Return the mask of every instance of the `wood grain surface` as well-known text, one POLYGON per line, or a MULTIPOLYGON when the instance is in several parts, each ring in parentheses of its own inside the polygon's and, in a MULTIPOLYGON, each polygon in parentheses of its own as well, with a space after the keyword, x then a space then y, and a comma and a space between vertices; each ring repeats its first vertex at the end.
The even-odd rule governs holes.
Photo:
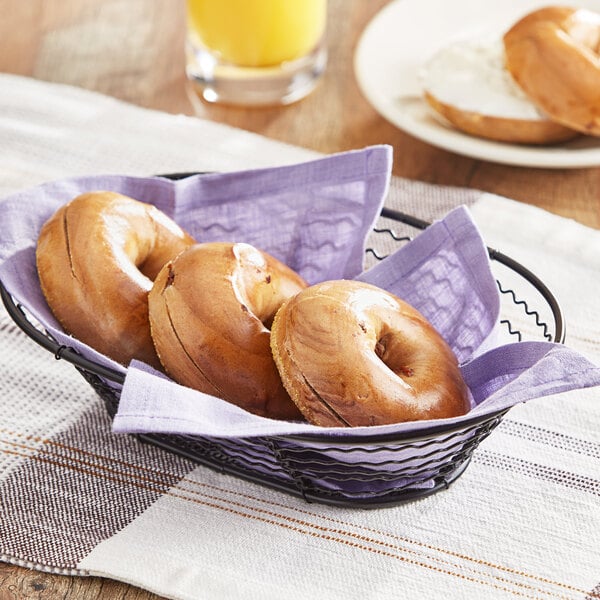
MULTIPOLYGON (((141 106, 171 112, 198 116, 238 127, 293 144, 328 153, 362 147, 370 144, 387 143, 394 147, 394 174, 427 182, 476 188, 507 196, 600 229, 600 168, 548 170, 507 166, 467 158, 430 146, 398 130, 377 114, 360 93, 353 73, 353 57, 356 44, 366 24, 386 4, 388 0, 329 0, 328 36, 329 62, 326 74, 314 92, 298 103, 285 107, 250 109, 208 105, 200 102, 186 82, 184 71, 185 10, 183 0, 0 0, 0 72, 14 73, 95 90, 141 106)), ((21 598, 50 599, 96 598, 148 600, 157 596, 124 584, 101 579, 52 575, 0 563, 0 600, 21 598)))

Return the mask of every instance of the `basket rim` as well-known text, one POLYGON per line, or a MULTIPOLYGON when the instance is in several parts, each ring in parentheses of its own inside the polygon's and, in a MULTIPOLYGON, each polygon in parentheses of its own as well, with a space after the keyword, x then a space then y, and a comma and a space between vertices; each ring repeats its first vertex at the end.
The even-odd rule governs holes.
MULTIPOLYGON (((495 260, 520 275, 535 287, 550 307, 555 324, 555 333, 553 341, 557 343, 564 343, 566 335, 566 326, 563 311, 556 297, 541 279, 530 270, 516 260, 493 248, 486 246, 490 260, 495 260)), ((416 229, 423 230, 429 227, 432 223, 405 212, 383 206, 380 213, 381 217, 388 218, 411 226, 416 229)), ((155 176, 176 181, 199 175, 211 175, 214 171, 184 171, 159 174, 155 176)))

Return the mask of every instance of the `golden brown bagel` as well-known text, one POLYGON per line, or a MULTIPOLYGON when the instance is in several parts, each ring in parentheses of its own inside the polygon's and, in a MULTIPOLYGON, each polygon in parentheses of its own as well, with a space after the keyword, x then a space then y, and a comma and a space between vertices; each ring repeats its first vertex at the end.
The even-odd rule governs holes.
POLYGON ((600 136, 600 14, 588 10, 557 6, 550 6, 535 11, 520 19, 503 37, 506 56, 506 66, 516 81, 534 103, 554 121, 586 134, 600 136))
POLYGON ((152 286, 152 280, 164 264, 195 241, 162 212, 152 206, 114 192, 99 191, 82 194, 60 208, 43 226, 39 235, 36 253, 37 268, 43 293, 53 313, 66 331, 103 354, 126 366, 134 357, 158 368, 160 365, 152 343, 148 318, 147 295, 152 286))
POLYGON ((546 145, 567 141, 577 136, 578 132, 547 119, 520 119, 489 115, 478 112, 462 109, 457 106, 445 103, 425 91, 424 96, 429 105, 449 122, 458 129, 471 135, 496 141, 519 144, 546 145))
POLYGON ((284 304, 277 314, 272 327, 271 344, 275 361, 288 392, 308 421, 319 426, 371 426, 407 421, 453 417, 466 413, 469 409, 468 393, 452 350, 430 324, 417 310, 386 291, 365 283, 341 280, 322 283, 309 287, 284 304))
POLYGON ((275 313, 282 303, 306 286, 304 280, 280 261, 248 244, 240 243, 205 243, 191 247, 165 266, 159 274, 149 295, 149 307, 152 336, 160 359, 167 373, 179 383, 219 397, 258 415, 281 419, 300 419, 301 415, 284 389, 270 351, 270 325, 275 313))

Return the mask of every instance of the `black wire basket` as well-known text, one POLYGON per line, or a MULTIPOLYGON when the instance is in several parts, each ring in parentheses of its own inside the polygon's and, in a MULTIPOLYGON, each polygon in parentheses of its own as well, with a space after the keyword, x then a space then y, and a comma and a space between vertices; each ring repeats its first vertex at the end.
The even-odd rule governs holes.
MULTIPOLYGON (((346 435, 342 438, 323 434, 287 435, 229 439, 210 437, 152 434, 137 436, 141 439, 211 468, 316 502, 344 506, 377 507, 393 505, 432 494, 446 488, 464 472, 474 451, 502 420, 506 409, 490 415, 467 418, 457 426, 432 425, 421 430, 419 435, 398 433, 394 434, 346 435)), ((487 248, 504 304, 511 305, 512 319, 501 318, 508 334, 520 342, 526 334, 538 339, 562 343, 566 334, 561 308, 552 293, 536 275, 508 256, 487 248), (519 289, 526 288, 525 296, 517 295, 509 283, 519 280, 519 289), (520 316, 514 316, 516 307, 520 316)), ((26 308, 16 302, 0 281, 0 295, 10 316, 25 333, 56 356, 73 364, 104 401, 111 417, 116 414, 124 378, 123 374, 87 359, 72 348, 59 344, 28 315, 26 308)), ((381 214, 380 225, 372 232, 365 262, 382 260, 386 256, 378 246, 379 239, 387 249, 409 242, 415 233, 426 228, 429 223, 409 215, 385 207, 381 214)))

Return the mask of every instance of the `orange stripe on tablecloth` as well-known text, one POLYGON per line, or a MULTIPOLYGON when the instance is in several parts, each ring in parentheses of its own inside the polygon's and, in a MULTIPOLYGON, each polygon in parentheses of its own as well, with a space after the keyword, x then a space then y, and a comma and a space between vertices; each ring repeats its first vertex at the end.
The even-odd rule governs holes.
MULTIPOLYGON (((471 556, 414 539, 363 525, 324 515, 318 515, 311 511, 271 500, 265 500, 256 496, 202 482, 197 482, 186 476, 182 478, 180 482, 188 482, 204 487, 212 488, 218 491, 240 496, 250 500, 279 507, 299 513, 317 517, 321 520, 369 532, 413 545, 479 565, 496 569, 509 574, 521 576, 543 583, 560 587, 581 593, 579 588, 540 576, 471 556)), ((447 564, 453 564, 438 558, 432 559, 447 564)), ((405 551, 417 554, 415 550, 404 549, 405 551)), ((374 543, 386 544, 374 539, 374 543)))
MULTIPOLYGON (((321 515, 317 515, 313 512, 276 502, 269 502, 257 497, 202 482, 197 482, 185 476, 180 479, 180 482, 188 482, 200 487, 208 487, 220 492, 224 492, 274 506, 319 518, 323 520, 359 529, 424 548, 479 565, 493 568, 514 575, 520 576, 544 583, 580 592, 582 591, 569 585, 546 578, 470 556, 447 549, 438 547, 405 537, 396 535, 360 525, 321 515)), ((156 469, 141 466, 119 459, 109 457, 85 450, 76 447, 31 435, 26 435, 0 428, 0 430, 25 439, 30 439, 63 449, 72 450, 81 454, 102 460, 107 460, 145 471, 152 474, 161 475, 165 473, 156 469)), ((104 467, 98 467, 128 477, 134 476, 143 479, 148 479, 134 474, 126 473, 104 467)), ((430 559, 456 567, 459 566, 443 559, 429 556, 430 559)), ((406 548, 403 550, 409 553, 418 554, 417 551, 406 548)), ((387 542, 376 540, 369 540, 384 546, 387 542)), ((160 484, 161 482, 149 480, 151 483, 160 484)), ((162 488, 163 492, 167 488, 162 488)))
POLYGON ((588 593, 585 598, 585 600, 592 600, 596 598, 600 597, 600 581, 594 588, 594 589, 589 592, 588 593))
MULTIPOLYGON (((137 464, 121 459, 100 454, 56 441, 50 438, 46 438, 30 434, 25 434, 2 428, 0 428, 0 432, 17 437, 24 440, 30 440, 39 443, 52 446, 63 449, 77 452, 89 456, 103 460, 107 460, 130 467, 156 474, 164 474, 173 477, 178 474, 156 470, 158 469, 137 464)), ((181 457, 191 463, 191 459, 181 457)))
MULTIPOLYGON (((164 485, 163 482, 158 481, 132 473, 101 465, 98 465, 88 461, 58 454, 45 453, 41 455, 34 452, 40 452, 40 448, 34 448, 15 442, 2 442, 25 450, 30 450, 32 453, 25 454, 21 454, 7 450, 0 450, 7 454, 11 454, 33 459, 50 464, 85 473, 85 474, 98 476, 92 469, 96 469, 125 477, 125 479, 117 477, 114 478, 106 477, 103 478, 120 483, 131 483, 131 477, 154 484, 160 485, 164 485), (91 468, 78 468, 70 465, 70 462, 77 463, 91 468)), ((156 488, 146 487, 151 491, 162 493, 171 486, 169 485, 162 488, 156 488)), ((132 468, 137 465, 131 464, 132 468)), ((158 471, 157 474, 163 474, 158 471)), ((100 455, 95 457, 101 458, 100 455)))
MULTIPOLYGON (((100 465, 96 465, 80 459, 71 459, 82 466, 71 465, 67 456, 67 463, 41 456, 8 451, 3 452, 23 456, 58 466, 72 469, 90 475, 130 485, 159 493, 163 493, 187 501, 225 510, 232 513, 290 529, 316 537, 338 542, 354 547, 401 560, 408 563, 484 585, 490 586, 521 596, 525 594, 496 584, 481 580, 416 560, 394 554, 389 550, 397 550, 418 556, 419 552, 352 532, 312 523, 269 510, 247 505, 194 490, 180 490, 192 494, 210 499, 209 501, 186 497, 174 491, 153 487, 147 484, 161 484, 161 482, 100 465), (383 546, 386 550, 364 546, 364 542, 383 546), (355 542, 336 537, 338 534, 359 540, 355 542), (254 511, 266 516, 251 515, 239 509, 254 511), (229 503, 230 506, 215 505, 214 501, 229 503), (104 475, 96 473, 94 469, 104 471, 104 475), (282 523, 273 519, 281 519, 288 523, 282 523), (316 532, 301 528, 315 528, 316 532), (132 476, 141 482, 131 481, 132 476), (122 475, 125 480, 112 475, 122 475)), ((580 593, 585 591, 569 585, 521 572, 417 542, 397 536, 390 536, 486 566, 491 566, 513 574, 518 575, 580 593)), ((495 575, 486 575, 499 582, 508 583, 515 586, 541 592, 549 596, 566 598, 556 593, 542 590, 529 584, 514 581, 495 575)), ((188 482, 265 503, 262 499, 208 484, 202 484, 186 478, 188 482)), ((425 555, 425 558, 456 568, 461 569, 459 565, 437 558, 425 555)), ((320 516, 310 512, 276 503, 271 504, 314 516, 320 516)), ((347 526, 354 525, 343 521, 324 517, 327 520, 337 522, 347 526)), ((11 443, 17 447, 28 449, 24 444, 11 443)), ((476 569, 465 567, 469 571, 481 575, 476 569)), ((377 530, 371 529, 374 533, 383 534, 377 530)), ((96 457, 100 456, 87 452, 96 457)))

